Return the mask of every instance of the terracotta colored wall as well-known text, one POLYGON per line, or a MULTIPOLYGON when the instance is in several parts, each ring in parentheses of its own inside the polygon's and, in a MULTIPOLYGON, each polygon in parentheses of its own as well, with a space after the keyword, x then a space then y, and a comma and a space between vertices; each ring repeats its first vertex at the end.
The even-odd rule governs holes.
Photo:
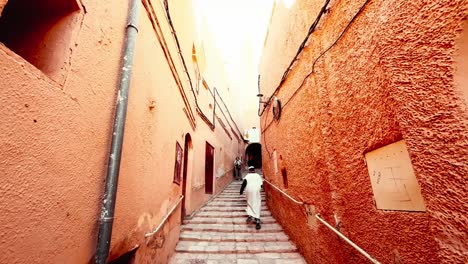
POLYGON ((7 1, 8 0, 0 0, 0 15, 1 15, 5 5, 6 5, 7 1))
MULTIPOLYGON (((83 1, 81 8, 82 19, 72 29, 69 63, 63 84, 54 81, 0 43, 0 112, 3 118, 0 122, 0 151, 2 155, 0 162, 0 209, 0 253, 5 263, 85 263, 93 259, 97 237, 97 220, 99 216, 106 172, 123 40, 129 1, 83 1)), ((195 113, 197 127, 193 130, 184 112, 184 104, 146 11, 142 6, 129 102, 110 258, 116 257, 139 245, 136 257, 137 262, 165 263, 175 246, 179 236, 180 207, 169 219, 162 232, 148 240, 144 240, 144 234, 154 229, 177 200, 181 192, 181 186, 173 183, 175 148, 176 140, 183 148, 185 134, 190 132, 193 142, 193 162, 190 166, 187 189, 191 190, 193 177, 204 170, 204 142, 208 139, 218 149, 223 148, 219 155, 226 153, 232 158, 240 146, 225 135, 222 129, 216 128, 213 133, 195 113)), ((170 2, 174 22, 185 58, 190 63, 193 32, 191 1, 170 2)), ((181 79, 185 93, 190 96, 190 87, 182 70, 175 46, 158 1, 153 1, 166 39, 181 79)), ((208 199, 207 195, 187 192, 198 206, 208 199)), ((232 178, 229 173, 216 182, 222 189, 232 178)), ((195 114, 193 97, 188 97, 190 106, 195 114)), ((189 71, 193 76, 193 70, 189 64, 189 71)))
MULTIPOLYGON (((265 176, 284 189, 281 172, 274 174, 271 152, 276 149, 278 158, 278 167, 287 171, 289 187, 286 191, 294 197, 312 205, 331 224, 335 224, 335 214, 341 221, 341 232, 383 263, 466 263, 468 256, 466 225, 467 220, 466 199, 467 195, 466 184, 468 148, 467 112, 461 88, 454 85, 455 57, 455 42, 460 36, 463 20, 467 18, 466 1, 438 1, 430 4, 424 1, 371 1, 341 40, 316 63, 315 70, 303 87, 284 109, 280 121, 276 121, 267 128, 272 116, 270 108, 262 117, 263 168, 265 176), (376 210, 370 181, 364 158, 365 153, 401 139, 405 139, 427 209, 424 213, 376 210)), ((261 92, 269 96, 278 83, 286 66, 291 60, 323 1, 297 1, 290 10, 277 3, 272 19, 260 68, 262 76, 261 92)), ((308 226, 305 212, 270 188, 268 204, 287 232, 297 244, 309 263, 368 263, 365 259, 320 223, 312 219, 308 226)), ((278 95, 284 104, 309 72, 313 62, 338 36, 364 1, 331 1, 329 12, 322 19, 278 95)))
POLYGON ((468 54, 468 22, 466 19, 463 24, 462 29, 461 36, 457 39, 456 43, 455 62, 455 73, 454 80, 459 92, 464 96, 467 107, 468 105, 468 60, 467 62, 468 54))

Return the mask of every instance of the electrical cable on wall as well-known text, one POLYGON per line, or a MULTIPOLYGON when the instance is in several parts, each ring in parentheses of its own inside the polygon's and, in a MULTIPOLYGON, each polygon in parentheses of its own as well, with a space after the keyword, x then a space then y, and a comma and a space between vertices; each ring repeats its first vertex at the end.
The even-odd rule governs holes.
POLYGON ((296 89, 288 100, 284 103, 283 108, 288 104, 297 93, 303 86, 308 78, 309 77, 314 73, 315 67, 316 64, 321 57, 335 46, 337 43, 344 35, 348 30, 357 17, 359 15, 370 0, 366 0, 355 15, 354 15, 350 21, 332 44, 319 55, 313 62, 311 71, 308 73, 301 83, 301 85, 297 88, 296 89))
MULTIPOLYGON (((329 51, 333 48, 349 29, 352 24, 361 13, 370 0, 366 0, 360 8, 348 23, 346 26, 333 43, 327 48, 322 52, 319 55, 313 62, 311 71, 307 74, 301 83, 299 87, 297 87, 287 101, 282 105, 282 111, 288 104, 297 94, 304 85, 306 81, 314 72, 315 66, 319 59, 325 55, 329 51)), ((268 116, 268 112, 267 115, 264 117, 265 119, 263 130, 261 132, 263 135, 265 148, 270 158, 272 157, 268 149, 266 138, 266 132, 273 123, 274 119, 272 119, 267 125, 268 116)), ((265 106, 264 111, 266 107, 265 106)))
MULTIPOLYGON (((198 104, 197 96, 196 96, 191 77, 189 73, 181 50, 179 41, 171 18, 169 8, 168 1, 164 0, 163 5, 164 10, 165 8, 166 17, 172 32, 181 60, 183 67, 188 79, 191 89, 191 91, 194 97, 197 111, 201 116, 204 121, 211 127, 214 129, 214 125, 202 111, 198 104)), ((241 133, 236 123, 233 119, 231 114, 223 99, 217 91, 216 91, 228 114, 230 118, 237 130, 239 134, 240 138, 243 138, 241 133)), ((213 95, 213 99, 215 99, 216 94, 212 93, 213 95)), ((225 117, 229 124, 231 126, 227 118, 225 117)), ((224 116, 224 112, 221 110, 223 113, 224 116)))
MULTIPOLYGON (((264 112, 269 105, 272 99, 286 80, 293 65, 300 55, 305 47, 307 42, 308 42, 310 36, 315 30, 323 14, 326 13, 326 9, 330 1, 331 0, 326 0, 319 13, 314 21, 309 28, 308 32, 306 36, 299 47, 294 57, 291 61, 289 65, 286 69, 280 81, 280 82, 266 102, 266 103, 262 111, 257 114, 260 116, 262 116, 264 112)), ((260 86, 259 88, 259 94, 260 92, 260 86)))

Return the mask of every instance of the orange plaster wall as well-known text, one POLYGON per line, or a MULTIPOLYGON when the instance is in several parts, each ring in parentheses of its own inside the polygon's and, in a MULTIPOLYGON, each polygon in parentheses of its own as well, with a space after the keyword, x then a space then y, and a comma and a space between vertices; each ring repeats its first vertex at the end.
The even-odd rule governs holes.
POLYGON ((462 27, 462 31, 460 36, 456 41, 455 64, 455 71, 454 80, 459 92, 464 96, 466 106, 468 109, 468 48, 468 20, 465 20, 462 27))
MULTIPOLYGON (((85 263, 93 260, 97 238, 97 229, 104 188, 121 57, 129 1, 92 1, 82 0, 82 21, 75 26, 70 47, 70 62, 63 85, 54 81, 0 43, 0 98, 1 108, 0 167, 0 209, 0 253, 5 263, 85 263)), ((175 150, 176 140, 183 148, 185 133, 191 133, 193 141, 193 161, 188 178, 187 190, 191 190, 194 174, 204 173, 204 140, 212 140, 215 147, 233 156, 239 147, 225 135, 222 129, 216 128, 213 133, 196 114, 196 129, 194 131, 183 111, 184 105, 147 15, 142 6, 139 18, 139 28, 130 93, 110 257, 115 258, 137 246, 136 261, 141 262, 165 263, 172 253, 179 236, 180 207, 176 210, 160 233, 146 240, 144 234, 153 230, 181 195, 181 186, 173 183, 175 150)), ((193 36, 191 6, 189 0, 170 6, 175 18, 184 56, 189 62, 193 36)), ((180 63, 165 20, 162 15, 160 19, 175 62, 180 63)), ((195 200, 193 208, 201 206, 210 196, 189 191, 189 200, 195 200)), ((229 182, 232 176, 225 176, 217 181, 220 190, 229 182)), ((177 65, 181 79, 186 80, 180 65, 177 65)), ((185 93, 189 95, 189 84, 184 82, 185 93)), ((154 1, 154 6, 159 7, 159 1, 154 1)), ((188 98, 193 108, 193 97, 188 98)))
MULTIPOLYGON (((342 40, 318 61, 315 70, 304 86, 283 110, 282 117, 262 133, 264 175, 278 186, 284 188, 281 172, 274 174, 271 152, 276 149, 279 169, 287 170, 289 188, 285 190, 292 196, 313 206, 313 211, 335 226, 335 215, 341 222, 341 231, 353 241, 383 263, 465 263, 467 259, 466 206, 466 176, 468 172, 468 137, 466 103, 460 90, 465 88, 455 86, 454 77, 456 66, 456 41, 460 38, 463 22, 467 17, 466 1, 441 1, 429 4, 424 1, 370 1, 342 40), (427 209, 424 213, 376 210, 370 180, 364 158, 364 153, 401 139, 405 139, 427 209)), ((310 263, 368 263, 367 260, 312 217, 308 224, 304 209, 293 204, 283 196, 268 188, 268 203, 273 213, 310 263)), ((297 1, 291 11, 276 4, 260 68, 262 79, 261 91, 267 96, 272 92, 303 38, 322 1, 297 1), (309 10, 310 18, 300 17, 304 10, 309 10)), ((312 63, 337 37, 364 1, 331 1, 330 10, 323 18, 277 96, 285 103, 311 69, 312 63)), ((269 108, 262 117, 262 130, 268 125, 272 115, 269 108)))
POLYGON ((1 15, 3 10, 5 6, 8 1, 9 0, 0 0, 0 15, 1 15))

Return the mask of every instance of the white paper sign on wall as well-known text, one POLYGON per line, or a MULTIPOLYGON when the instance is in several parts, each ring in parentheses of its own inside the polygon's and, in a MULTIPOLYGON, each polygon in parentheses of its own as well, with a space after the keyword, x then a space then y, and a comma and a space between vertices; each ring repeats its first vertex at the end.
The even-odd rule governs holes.
POLYGON ((367 164, 377 209, 388 210, 415 211, 425 211, 426 209, 419 185, 416 178, 407 149, 405 141, 401 140, 365 154, 367 164))

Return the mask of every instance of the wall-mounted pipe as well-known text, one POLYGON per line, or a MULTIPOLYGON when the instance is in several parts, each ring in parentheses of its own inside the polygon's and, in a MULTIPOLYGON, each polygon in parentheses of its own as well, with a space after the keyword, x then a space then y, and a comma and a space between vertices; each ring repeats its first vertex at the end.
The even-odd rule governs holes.
POLYGON ((122 149, 128 101, 128 97, 131 78, 136 39, 138 34, 138 30, 137 26, 140 4, 140 0, 130 0, 130 7, 128 17, 128 23, 126 29, 126 38, 124 44, 124 50, 122 56, 122 64, 120 80, 113 130, 106 180, 105 189, 101 211, 98 238, 96 249, 95 264, 104 264, 109 254, 114 216, 115 204, 122 149))

